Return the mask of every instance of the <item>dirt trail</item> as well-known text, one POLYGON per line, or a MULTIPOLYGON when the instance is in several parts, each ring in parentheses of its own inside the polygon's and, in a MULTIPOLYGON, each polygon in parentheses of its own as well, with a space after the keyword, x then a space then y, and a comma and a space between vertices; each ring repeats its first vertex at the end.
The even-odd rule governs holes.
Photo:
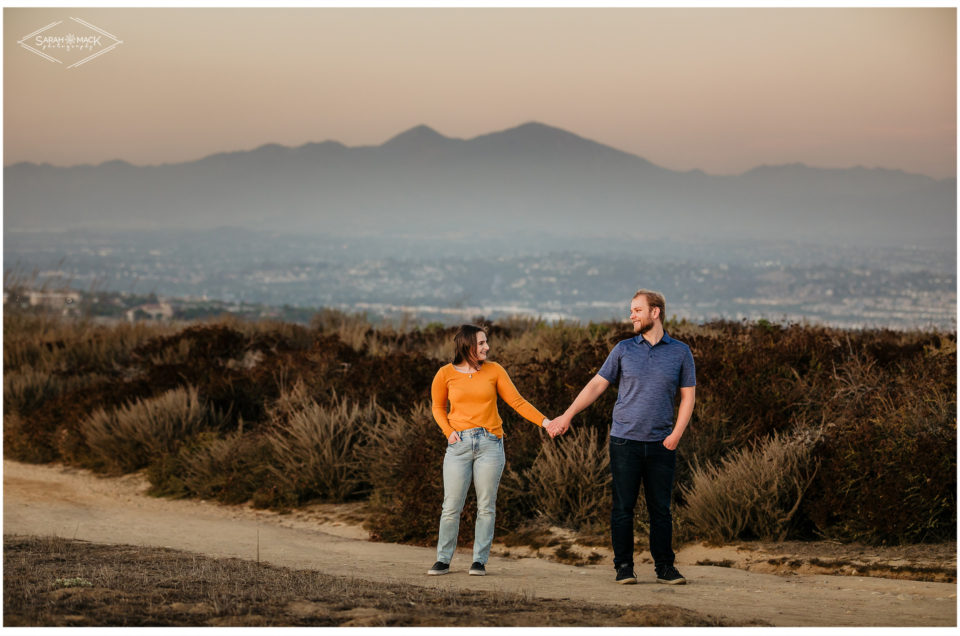
POLYGON ((957 622, 956 584, 849 576, 761 574, 732 568, 694 565, 704 559, 704 547, 678 553, 678 566, 690 584, 676 587, 656 585, 649 566, 639 566, 640 585, 615 586, 609 563, 577 567, 543 559, 491 557, 488 577, 469 577, 465 572, 470 560, 470 551, 456 553, 452 575, 428 578, 424 573, 435 559, 435 549, 366 541, 366 533, 350 523, 254 510, 245 506, 222 506, 204 502, 157 499, 144 495, 147 485, 141 475, 105 480, 88 472, 54 465, 33 465, 4 461, 4 534, 55 535, 94 542, 167 547, 221 557, 256 559, 287 567, 315 569, 331 574, 431 587, 520 592, 535 598, 573 598, 584 601, 621 605, 664 603, 745 622, 756 618, 777 626, 955 626, 957 622))

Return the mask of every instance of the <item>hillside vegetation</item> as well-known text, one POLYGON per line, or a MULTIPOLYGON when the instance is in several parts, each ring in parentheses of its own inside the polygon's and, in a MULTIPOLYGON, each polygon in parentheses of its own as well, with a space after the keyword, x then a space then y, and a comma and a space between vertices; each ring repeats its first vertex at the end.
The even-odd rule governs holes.
MULTIPOLYGON (((109 326, 9 312, 4 317, 4 456, 33 463, 62 462, 111 475, 146 469, 154 495, 201 498, 287 509, 313 501, 367 500, 367 527, 375 539, 428 545, 435 542, 442 495, 441 466, 446 442, 430 414, 429 387, 436 370, 451 359, 454 328, 374 328, 362 317, 325 310, 307 326, 226 318, 183 326, 134 324, 109 326)), ((694 418, 678 449, 675 532, 680 540, 815 539, 891 544, 948 540, 956 536, 956 334, 939 332, 849 331, 806 325, 779 326, 763 322, 668 323, 667 332, 692 346, 699 381, 694 418)), ((616 391, 611 390, 575 420, 571 431, 555 441, 501 403, 507 460, 498 501, 498 537, 520 536, 532 525, 546 522, 586 533, 607 533, 610 494, 606 438, 616 391)), ((615 342, 632 335, 627 324, 551 325, 535 320, 512 319, 489 325, 492 358, 504 366, 523 395, 549 417, 558 415, 596 372, 615 342)), ((474 505, 467 500, 460 542, 472 541, 474 505)), ((636 522, 642 532, 646 515, 642 509, 636 522)))

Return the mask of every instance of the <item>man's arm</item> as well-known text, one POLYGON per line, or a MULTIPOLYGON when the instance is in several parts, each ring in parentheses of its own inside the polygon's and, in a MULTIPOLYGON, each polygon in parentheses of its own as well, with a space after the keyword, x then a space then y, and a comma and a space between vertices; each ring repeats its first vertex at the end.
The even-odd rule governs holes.
POLYGON ((552 438, 568 430, 573 417, 596 401, 599 397, 609 386, 610 382, 598 374, 593 377, 581 391, 567 410, 560 416, 556 418, 549 424, 546 427, 552 438))
POLYGON ((670 450, 676 449, 692 415, 695 401, 695 386, 680 388, 681 401, 678 410, 678 414, 676 423, 670 435, 663 440, 663 445, 670 450))

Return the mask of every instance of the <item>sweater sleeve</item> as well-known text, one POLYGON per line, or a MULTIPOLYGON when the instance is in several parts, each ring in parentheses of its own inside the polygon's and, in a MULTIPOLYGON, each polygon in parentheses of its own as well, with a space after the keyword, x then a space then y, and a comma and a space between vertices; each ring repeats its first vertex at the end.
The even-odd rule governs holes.
POLYGON ((523 417, 541 427, 545 416, 522 397, 504 369, 498 365, 497 390, 500 397, 512 408, 523 417))
POLYGON ((450 434, 454 431, 449 422, 447 409, 448 403, 448 393, 446 379, 442 368, 437 373, 433 381, 431 389, 432 403, 432 412, 435 420, 443 432, 445 437, 449 438, 450 434))

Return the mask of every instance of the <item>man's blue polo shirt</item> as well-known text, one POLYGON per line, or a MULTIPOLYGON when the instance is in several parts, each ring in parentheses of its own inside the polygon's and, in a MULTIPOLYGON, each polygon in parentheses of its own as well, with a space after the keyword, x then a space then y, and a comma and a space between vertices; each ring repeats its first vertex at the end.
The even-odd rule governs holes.
POLYGON ((662 441, 671 433, 674 423, 674 400, 679 387, 690 387, 696 385, 694 360, 689 347, 684 343, 671 338, 665 333, 657 344, 652 346, 640 335, 619 342, 611 352, 598 373, 611 383, 619 382, 618 397, 613 413, 612 436, 638 441, 662 441))

